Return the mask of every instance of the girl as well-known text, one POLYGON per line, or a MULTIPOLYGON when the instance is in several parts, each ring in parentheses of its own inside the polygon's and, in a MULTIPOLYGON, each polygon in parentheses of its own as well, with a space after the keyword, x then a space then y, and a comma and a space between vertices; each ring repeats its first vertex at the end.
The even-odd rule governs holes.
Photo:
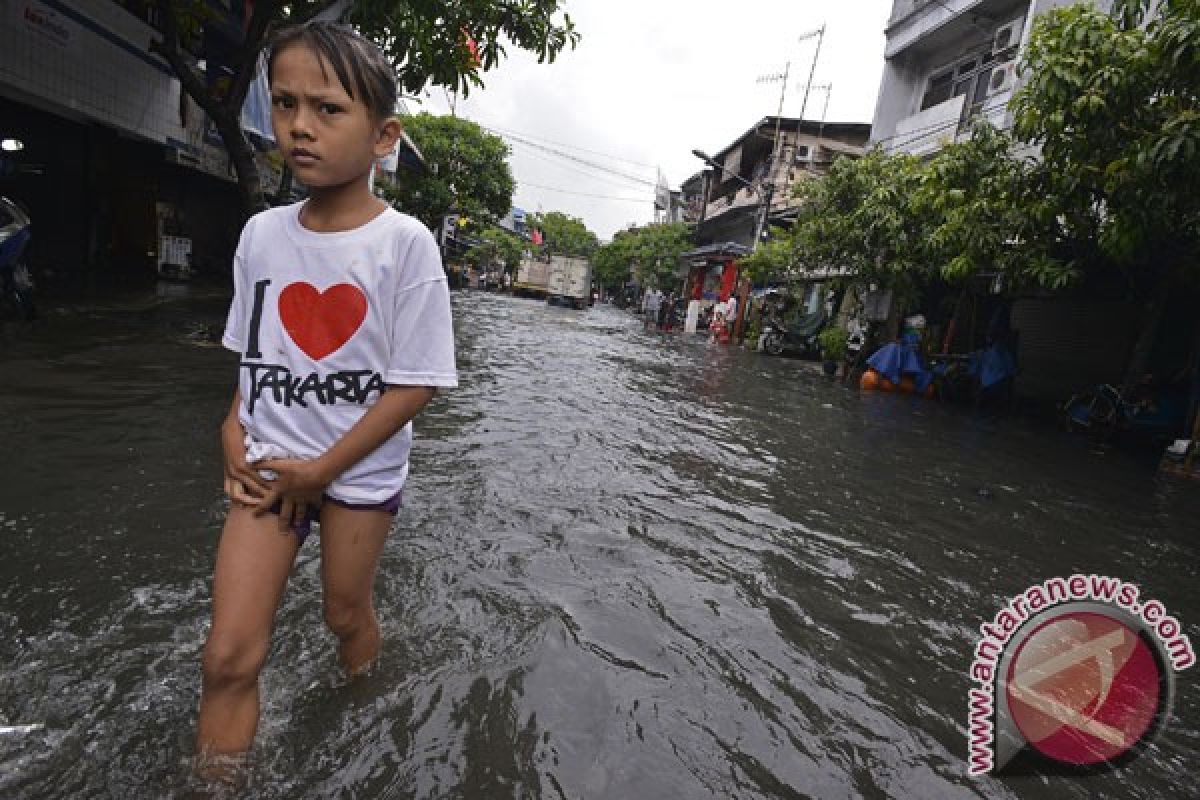
POLYGON ((456 386, 449 294, 435 241, 423 224, 392 209, 371 194, 367 180, 376 160, 394 149, 402 127, 393 116, 397 82, 380 49, 345 27, 321 21, 282 30, 272 41, 268 64, 275 138, 294 176, 310 190, 306 202, 261 212, 246 223, 234 260, 235 293, 222 343, 240 355, 239 384, 221 431, 226 491, 232 503, 219 543, 212 589, 213 620, 204 651, 197 747, 201 759, 244 754, 252 744, 259 715, 258 677, 268 654, 272 624, 292 563, 312 521, 319 520, 324 617, 339 644, 339 662, 350 676, 369 668, 380 652, 380 629, 373 609, 372 586, 379 557, 407 476, 412 420, 439 388, 456 386))

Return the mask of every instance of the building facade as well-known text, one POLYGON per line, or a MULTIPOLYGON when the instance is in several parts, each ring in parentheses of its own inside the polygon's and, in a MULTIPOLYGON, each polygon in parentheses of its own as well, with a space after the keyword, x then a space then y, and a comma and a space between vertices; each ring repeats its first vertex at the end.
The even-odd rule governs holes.
MULTIPOLYGON (((1003 131, 1014 124, 1009 104, 1023 77, 1017 67, 1038 15, 1057 7, 1073 5, 1078 0, 895 0, 886 32, 885 65, 872 130, 872 142, 890 152, 929 156, 951 143, 967 139, 975 122, 982 119, 1003 131)), ((1141 305, 1131 302, 1123 285, 1094 284, 1065 293, 1027 291, 1013 296, 999 294, 997 287, 972 289, 970 302, 984 308, 1007 302, 1020 367, 1019 390, 1023 396, 1061 401, 1079 388, 1103 382, 1119 383, 1138 329, 1141 305)), ((958 349, 966 350, 979 344, 964 327, 967 336, 958 349)), ((1094 4, 1103 9, 1112 8, 1110 0, 1099 0, 1094 4)))
MULTIPOLYGON (((225 269, 241 223, 241 201, 224 147, 204 112, 184 93, 168 65, 152 49, 159 12, 154 3, 137 0, 0 0, 0 135, 20 139, 26 146, 20 155, 27 168, 2 180, 0 190, 29 208, 35 232, 28 253, 32 268, 47 282, 90 272, 137 275, 158 270, 167 256, 163 243, 188 242, 186 259, 191 267, 225 269)), ((241 35, 243 0, 210 0, 210 18, 198 47, 205 52, 227 50, 241 35)), ((260 169, 267 192, 276 188, 279 160, 259 152, 260 169)), ((209 79, 220 80, 218 63, 210 56, 209 79)), ((182 251, 172 245, 176 260, 182 251)))
MULTIPOLYGON (((1035 16, 1052 8, 1073 4, 1072 0, 895 0, 886 30, 885 65, 872 126, 871 142, 887 151, 927 155, 950 143, 968 137, 975 120, 983 119, 1002 130, 1013 125, 1008 104, 1021 80, 1017 64, 1035 16)), ((1098 0, 1101 7, 1111 6, 1110 0, 1098 0)))
POLYGON ((829 123, 793 118, 765 117, 736 140, 711 156, 713 162, 720 166, 688 179, 682 192, 684 208, 690 208, 693 216, 699 209, 695 237, 698 246, 731 241, 753 250, 755 232, 765 207, 768 224, 784 224, 795 216, 797 204, 792 192, 799 182, 826 173, 834 159, 841 155, 861 156, 871 131, 868 123, 829 123), (697 200, 696 190, 703 192, 697 200))

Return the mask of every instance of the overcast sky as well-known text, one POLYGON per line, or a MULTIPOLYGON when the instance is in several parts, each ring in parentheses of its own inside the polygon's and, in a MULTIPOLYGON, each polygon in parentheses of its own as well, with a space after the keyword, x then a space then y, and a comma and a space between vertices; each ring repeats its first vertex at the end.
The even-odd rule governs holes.
MULTIPOLYGON (((782 0, 691 0, 567 0, 566 7, 582 37, 577 49, 564 51, 553 64, 538 64, 535 57, 511 47, 508 60, 483 76, 487 87, 457 101, 457 113, 488 128, 510 133, 627 176, 622 177, 510 139, 510 164, 518 185, 513 204, 528 211, 557 210, 579 217, 604 240, 631 223, 653 220, 653 187, 628 180, 629 176, 653 183, 660 167, 672 189, 703 166, 690 150, 718 151, 778 107, 781 83, 758 83, 758 77, 781 72, 790 60, 791 73, 783 107, 783 116, 798 116, 818 39, 799 40, 803 34, 827 26, 812 84, 832 84, 826 121, 870 123, 883 68, 884 30, 891 0, 845 0, 829 3, 782 0)), ((448 96, 439 88, 408 108, 448 114, 448 96)), ((825 101, 825 92, 811 91, 804 117, 819 120, 825 101)))

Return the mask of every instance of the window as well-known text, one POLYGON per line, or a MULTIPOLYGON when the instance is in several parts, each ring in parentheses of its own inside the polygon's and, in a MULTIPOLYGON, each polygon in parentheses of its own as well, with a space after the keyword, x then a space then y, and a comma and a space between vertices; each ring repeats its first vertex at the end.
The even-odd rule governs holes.
POLYGON ((804 162, 810 160, 810 148, 806 145, 796 145, 795 160, 797 162, 804 162))
POLYGON ((951 98, 953 87, 953 70, 947 69, 934 75, 930 78, 928 87, 922 100, 920 110, 924 110, 941 103, 951 98))

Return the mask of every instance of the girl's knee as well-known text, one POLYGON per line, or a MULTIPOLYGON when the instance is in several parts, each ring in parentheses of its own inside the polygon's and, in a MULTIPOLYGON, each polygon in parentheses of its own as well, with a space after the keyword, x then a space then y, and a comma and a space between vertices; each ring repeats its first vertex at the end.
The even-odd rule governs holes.
POLYGON ((202 666, 205 685, 212 687, 225 687, 248 686, 255 684, 265 663, 269 648, 269 642, 243 638, 214 632, 209 637, 204 647, 202 659, 202 666))

